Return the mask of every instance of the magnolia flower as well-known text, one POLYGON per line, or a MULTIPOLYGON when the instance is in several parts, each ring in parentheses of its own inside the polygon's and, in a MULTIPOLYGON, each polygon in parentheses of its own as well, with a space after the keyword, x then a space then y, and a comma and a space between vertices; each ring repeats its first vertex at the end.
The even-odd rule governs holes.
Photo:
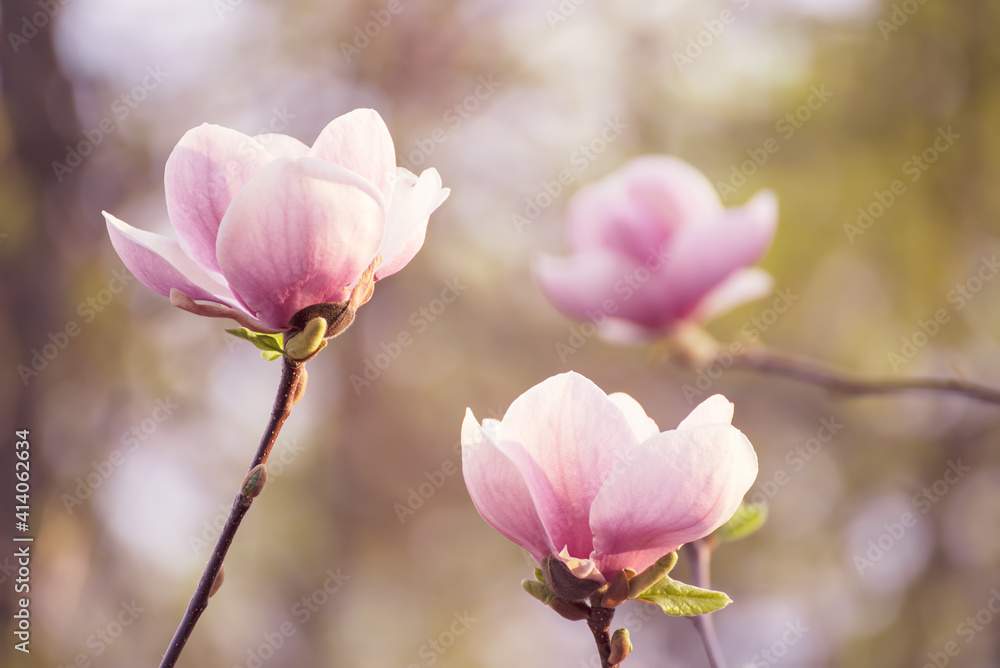
POLYGON ((769 274, 752 266, 765 254, 774 235, 777 221, 777 198, 769 191, 759 192, 744 207, 725 209, 708 178, 687 163, 672 157, 648 156, 637 158, 603 180, 580 190, 570 201, 567 211, 567 231, 572 254, 563 258, 540 256, 534 267, 538 283, 551 302, 568 316, 581 321, 591 321, 608 338, 630 341, 646 340, 667 332, 684 322, 700 323, 735 306, 768 294, 773 286, 769 274))
POLYGON ((540 563, 549 555, 557 555, 577 577, 609 582, 624 567, 642 571, 683 544, 707 535, 732 517, 758 473, 757 457, 748 439, 730 424, 734 406, 722 395, 714 395, 695 408, 676 429, 662 432, 635 400, 623 392, 608 395, 582 375, 570 372, 549 378, 514 400, 501 422, 488 419, 480 426, 469 409, 462 427, 463 474, 471 497, 482 518, 501 534, 526 549, 540 563))
POLYGON ((202 315, 232 318, 254 331, 271 333, 289 330, 291 317, 306 306, 345 301, 361 282, 360 304, 370 296, 371 282, 397 272, 410 261, 423 244, 429 216, 449 195, 435 169, 425 170, 419 177, 395 165, 394 144, 381 117, 372 109, 359 109, 332 120, 311 147, 281 133, 251 136, 209 123, 186 132, 165 165, 165 191, 168 214, 178 239, 139 230, 104 212, 113 245, 130 271, 149 288, 170 298, 175 305, 202 315))

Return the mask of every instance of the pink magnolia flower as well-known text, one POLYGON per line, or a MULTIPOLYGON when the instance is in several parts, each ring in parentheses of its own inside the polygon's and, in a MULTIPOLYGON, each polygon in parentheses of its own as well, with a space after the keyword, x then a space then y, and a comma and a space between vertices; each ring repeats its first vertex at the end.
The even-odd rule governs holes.
POLYGON ((579 577, 608 582, 626 566, 640 572, 683 544, 708 535, 731 517, 758 474, 757 457, 748 439, 730 424, 734 406, 721 395, 713 395, 694 409, 675 430, 662 432, 634 399, 624 393, 607 394, 583 376, 571 371, 547 379, 514 401, 501 421, 485 419, 481 427, 468 409, 462 428, 463 473, 471 497, 482 518, 501 534, 526 549, 539 563, 549 555, 556 555, 579 577))
POLYGON ((207 123, 185 133, 165 165, 165 190, 168 214, 178 239, 139 230, 104 212, 113 245, 130 271, 149 288, 168 297, 179 307, 204 315, 233 318, 252 330, 271 333, 290 329, 289 318, 308 305, 345 301, 368 268, 375 266, 374 280, 391 275, 407 264, 422 246, 429 216, 449 195, 435 169, 427 169, 418 177, 395 164, 394 144, 382 119, 373 109, 359 109, 332 120, 310 148, 286 134, 249 135, 207 123))
POLYGON ((567 211, 567 231, 572 254, 562 259, 543 255, 534 265, 537 281, 549 300, 569 317, 594 323, 610 338, 634 341, 649 339, 669 331, 682 322, 702 322, 737 305, 767 295, 773 286, 769 274, 752 266, 764 255, 776 231, 777 199, 769 190, 758 193, 744 207, 725 209, 709 180, 696 169, 679 159, 663 156, 647 156, 634 159, 605 179, 580 190, 570 201, 567 211))

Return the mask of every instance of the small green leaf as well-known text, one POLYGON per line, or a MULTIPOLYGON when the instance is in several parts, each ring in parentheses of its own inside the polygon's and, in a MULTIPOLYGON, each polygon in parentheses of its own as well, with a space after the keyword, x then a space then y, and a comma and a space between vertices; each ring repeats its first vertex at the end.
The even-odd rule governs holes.
POLYGON ((534 574, 535 578, 538 582, 545 583, 544 575, 541 569, 536 567, 534 570, 534 574))
POLYGON ((715 611, 723 608, 733 601, 725 593, 696 587, 680 582, 672 580, 668 575, 635 598, 658 604, 666 614, 676 616, 693 616, 715 611))
POLYGON ((762 527, 766 520, 768 512, 767 505, 762 503, 756 504, 747 504, 741 503, 735 514, 714 533, 723 541, 734 541, 747 537, 762 527))
POLYGON ((266 334, 254 332, 246 328, 241 328, 237 329, 227 329, 225 331, 239 338, 249 341, 266 354, 261 356, 268 360, 274 360, 281 356, 284 352, 281 334, 266 334))

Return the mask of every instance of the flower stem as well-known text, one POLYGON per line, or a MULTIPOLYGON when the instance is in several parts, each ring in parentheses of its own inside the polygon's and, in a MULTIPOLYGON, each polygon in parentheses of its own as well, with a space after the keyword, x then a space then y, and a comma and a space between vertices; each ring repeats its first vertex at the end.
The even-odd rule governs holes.
MULTIPOLYGON (((694 585, 704 589, 710 589, 710 563, 712 548, 705 540, 700 539, 683 546, 691 558, 691 572, 694 585)), ((726 668, 726 664, 714 625, 713 620, 710 613, 690 617, 704 644, 709 663, 712 668, 726 668)))
POLYGON ((617 668, 618 664, 611 664, 609 660, 611 653, 610 627, 614 614, 614 609, 596 606, 592 606, 590 614, 586 621, 594 637, 599 653, 602 668, 617 668))
MULTIPOLYGON (((242 520, 254 500, 245 496, 243 486, 236 497, 231 512, 214 548, 202 577, 190 601, 187 609, 160 664, 160 668, 170 668, 175 665, 198 620, 207 606, 209 597, 226 555, 242 520)), ((281 380, 267 427, 249 469, 266 462, 283 424, 290 414, 296 395, 296 389, 304 372, 303 362, 290 360, 286 356, 283 360, 281 380)))
POLYGON ((850 395, 888 394, 910 391, 926 391, 952 393, 990 404, 1000 405, 1000 390, 960 379, 922 377, 908 378, 864 378, 808 359, 758 347, 746 349, 743 355, 735 357, 734 367, 780 376, 801 382, 816 385, 835 392, 850 395))

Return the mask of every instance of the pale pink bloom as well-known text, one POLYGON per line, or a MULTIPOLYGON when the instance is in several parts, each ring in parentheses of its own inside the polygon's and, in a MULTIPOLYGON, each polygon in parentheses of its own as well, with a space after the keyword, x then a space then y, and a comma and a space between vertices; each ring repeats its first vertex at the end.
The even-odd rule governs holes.
POLYGON ((549 378, 516 398, 501 421, 486 419, 481 426, 468 409, 462 428, 463 473, 471 498, 482 517, 501 534, 526 549, 539 563, 549 555, 558 555, 576 575, 604 582, 626 566, 640 572, 684 543, 706 536, 730 518, 757 476, 757 457, 748 439, 731 424, 733 405, 722 395, 713 395, 694 409, 675 430, 662 432, 635 400, 623 392, 608 395, 582 375, 570 372, 549 378))
POLYGON ((709 180, 693 166, 673 157, 647 156, 634 159, 601 181, 581 189, 567 205, 567 233, 572 255, 562 257, 541 256, 534 267, 539 285, 550 301, 570 318, 595 323, 608 337, 639 342, 668 332, 682 322, 702 322, 740 304, 766 295, 772 288, 771 276, 759 268, 751 268, 767 251, 777 228, 777 199, 770 191, 761 191, 742 207, 725 209, 709 180))
POLYGON ((423 244, 429 216, 449 194, 435 169, 425 170, 419 177, 396 165, 393 142, 381 117, 372 109, 359 109, 332 120, 310 147, 289 136, 278 134, 248 136, 228 128, 204 124, 185 133, 164 166, 167 212, 178 238, 143 232, 105 212, 112 243, 128 269, 149 288, 168 297, 174 289, 190 299, 171 299, 178 305, 205 315, 232 317, 253 330, 264 332, 289 330, 289 319, 302 308, 316 304, 344 301, 378 254, 383 258, 375 274, 376 280, 397 272, 410 261, 423 244))

